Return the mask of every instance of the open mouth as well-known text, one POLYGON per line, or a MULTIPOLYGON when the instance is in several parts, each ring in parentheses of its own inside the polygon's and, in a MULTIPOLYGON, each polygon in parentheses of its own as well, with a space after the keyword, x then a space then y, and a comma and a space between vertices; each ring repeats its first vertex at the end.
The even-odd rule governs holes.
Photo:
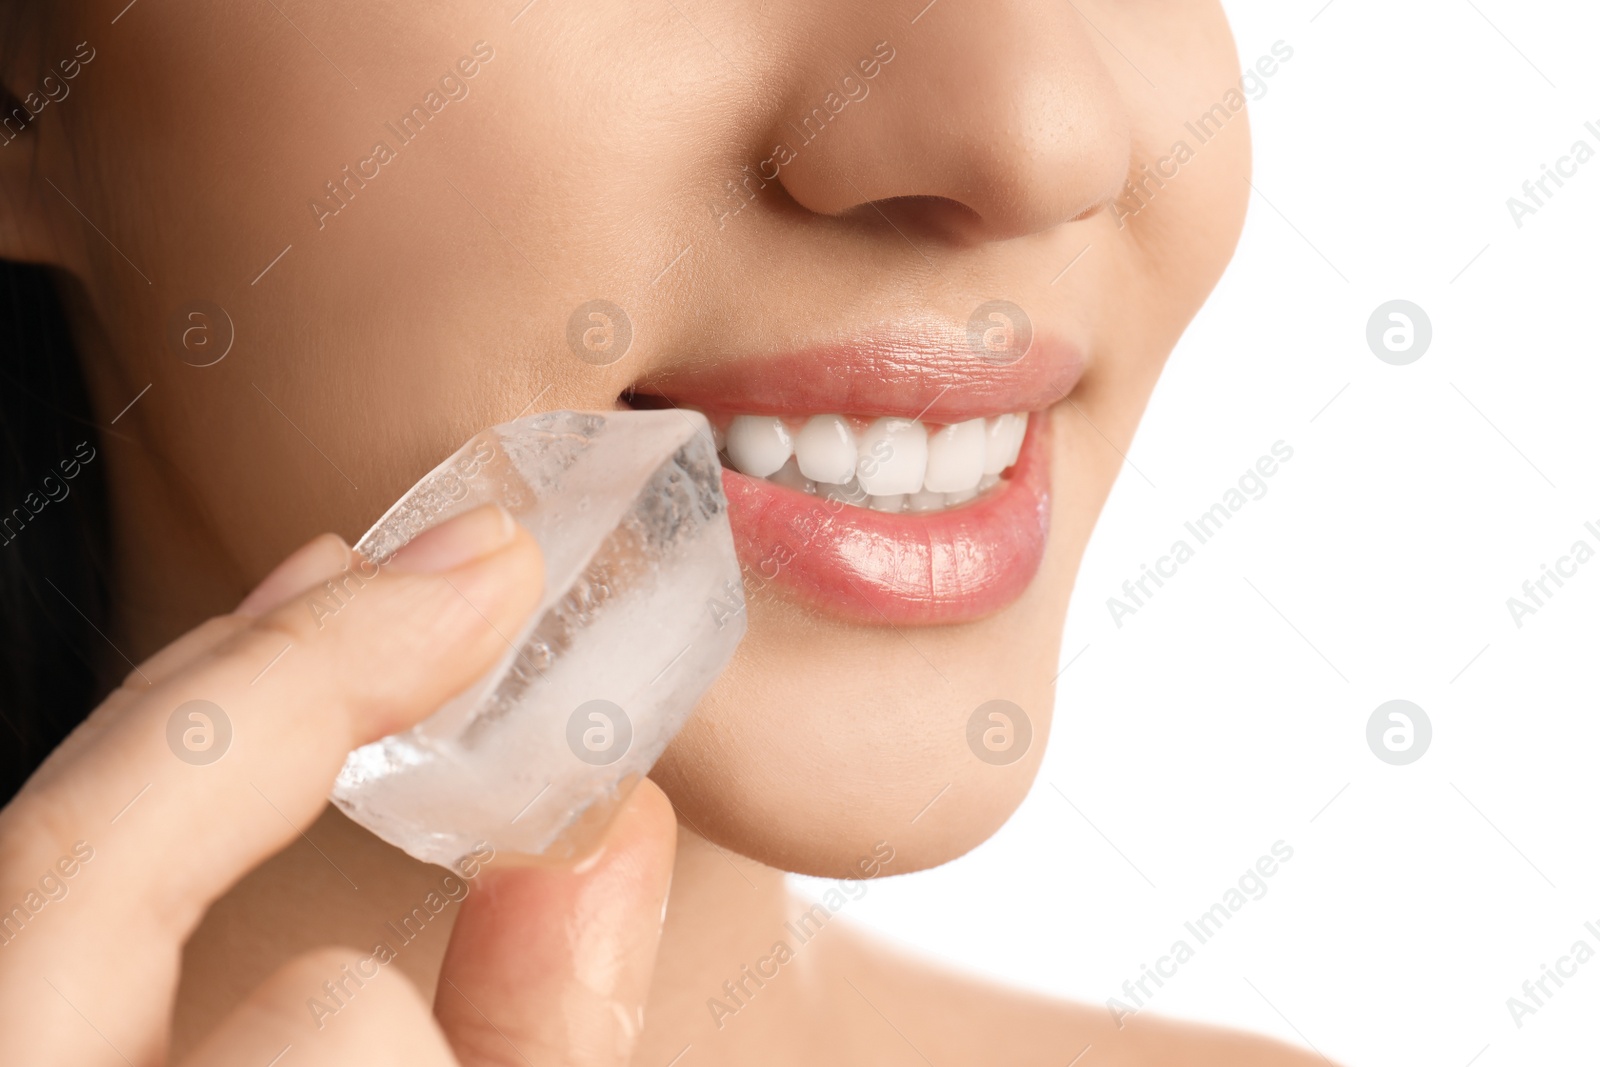
POLYGON ((722 462, 736 546, 744 565, 746 591, 772 585, 811 608, 859 624, 883 626, 946 624, 977 620, 1010 604, 1026 589, 1042 564, 1049 523, 1049 406, 1070 392, 1083 368, 1076 349, 1037 340, 1028 359, 1005 365, 990 364, 955 345, 886 341, 675 367, 636 387, 626 398, 635 407, 676 407, 705 413, 722 462))

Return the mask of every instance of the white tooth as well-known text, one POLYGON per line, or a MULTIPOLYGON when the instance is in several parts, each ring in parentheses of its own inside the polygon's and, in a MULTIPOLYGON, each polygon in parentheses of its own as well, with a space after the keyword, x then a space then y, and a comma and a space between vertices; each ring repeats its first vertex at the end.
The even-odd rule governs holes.
POLYGON ((857 450, 854 434, 847 422, 840 415, 817 415, 808 420, 795 436, 794 448, 800 471, 807 477, 820 482, 843 483, 851 478, 857 459, 857 450))
POLYGON ((975 488, 984 471, 986 455, 986 428, 983 419, 979 418, 945 426, 929 436, 927 463, 924 486, 928 491, 957 492, 975 488))
POLYGON ((815 483, 805 477, 799 468, 794 458, 789 458, 779 470, 770 476, 768 480, 789 488, 808 493, 815 493, 815 483))
POLYGON ((867 495, 853 476, 849 482, 842 485, 830 484, 818 484, 817 493, 828 500, 858 505, 864 505, 867 499, 867 495))
POLYGON ((756 477, 766 477, 778 471, 792 453, 792 443, 788 428, 776 417, 741 415, 734 418, 727 430, 727 453, 734 467, 743 473, 756 477))
POLYGON ((1005 416, 1010 422, 1008 430, 1008 448, 1005 459, 1005 466, 1009 467, 1017 462, 1024 437, 1027 429, 1028 417, 1027 413, 1019 413, 1005 416))
POLYGON ((1003 469, 1007 443, 1003 438, 1004 415, 985 419, 985 458, 983 470, 986 475, 996 475, 1003 469))
POLYGON ((945 494, 945 506, 949 507, 964 503, 969 500, 973 499, 977 494, 977 490, 974 488, 957 492, 953 492, 945 494))
POLYGON ((942 509, 945 505, 945 493, 921 490, 907 497, 907 510, 911 512, 926 512, 942 509))
POLYGON ((978 492, 983 492, 999 483, 1000 479, 998 475, 990 474, 986 474, 979 480, 978 487, 978 492))
POLYGON ((893 495, 874 495, 870 497, 869 505, 871 509, 883 512, 898 513, 904 509, 907 498, 905 494, 897 494, 893 495))
POLYGON ((719 452, 723 451, 726 446, 726 431, 720 426, 712 425, 712 432, 713 442, 715 450, 719 452))
POLYGON ((985 454, 983 473, 992 475, 998 474, 1014 460, 1014 455, 1011 426, 1016 417, 1008 413, 985 420, 985 454))
POLYGON ((927 466, 927 433, 923 424, 914 420, 886 417, 875 420, 860 437, 857 476, 862 488, 873 496, 889 496, 914 492, 922 488, 927 466))

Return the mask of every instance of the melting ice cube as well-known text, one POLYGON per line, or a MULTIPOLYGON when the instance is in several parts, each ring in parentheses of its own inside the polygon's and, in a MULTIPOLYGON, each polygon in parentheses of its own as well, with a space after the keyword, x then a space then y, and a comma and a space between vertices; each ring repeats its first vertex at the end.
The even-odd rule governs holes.
POLYGON ((508 636, 507 654, 480 681, 416 726, 351 752, 336 782, 332 799, 352 819, 418 859, 450 866, 481 842, 524 853, 556 853, 577 847, 650 768, 727 662, 745 631, 741 583, 711 430, 702 414, 673 411, 548 412, 494 427, 477 435, 405 494, 357 544, 358 549, 379 565, 421 531, 489 501, 504 505, 538 539, 546 565, 546 593, 523 631, 508 636))

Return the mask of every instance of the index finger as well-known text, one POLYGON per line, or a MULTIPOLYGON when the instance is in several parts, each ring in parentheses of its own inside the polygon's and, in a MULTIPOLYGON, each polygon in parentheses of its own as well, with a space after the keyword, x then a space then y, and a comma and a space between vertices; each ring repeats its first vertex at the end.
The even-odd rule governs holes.
MULTIPOLYGON (((336 614, 316 619, 298 600, 271 611, 148 688, 97 712, 97 733, 70 758, 27 786, 0 816, 0 901, 21 900, 60 857, 88 850, 73 881, 70 922, 62 922, 66 907, 41 911, 0 951, 0 1000, 19 995, 71 1032, 91 1018, 109 1040, 121 1019, 124 1055, 159 1042, 177 975, 177 949, 211 902, 251 868, 294 838, 322 810, 332 781, 350 749, 410 726, 473 682, 500 655, 541 594, 540 559, 532 539, 500 509, 485 507, 423 534, 356 591, 336 614), (232 739, 211 763, 189 758, 181 744, 169 748, 169 722, 196 701, 207 703, 213 729, 226 725, 232 739), (35 973, 50 979, 58 999, 36 982, 35 973)), ((50 1057, 61 1055, 59 1038, 50 1044, 50 1057)))

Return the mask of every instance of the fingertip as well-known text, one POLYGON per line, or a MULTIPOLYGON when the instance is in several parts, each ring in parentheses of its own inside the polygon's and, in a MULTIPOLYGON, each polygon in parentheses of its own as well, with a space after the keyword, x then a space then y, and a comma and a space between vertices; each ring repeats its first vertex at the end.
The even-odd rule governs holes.
POLYGON ((536 1041, 554 1027, 570 1040, 564 1050, 607 1049, 616 1053, 604 1062, 626 1062, 638 1037, 637 1020, 648 997, 671 881, 676 823, 670 803, 656 785, 643 779, 620 801, 597 846, 582 856, 548 865, 521 866, 511 857, 496 856, 463 900, 442 967, 435 1012, 464 1062, 503 1039, 536 1041), (492 1033, 484 1027, 486 1017, 497 1021, 492 1033))
POLYGON ((324 532, 302 546, 277 565, 244 599, 234 613, 257 619, 278 607, 297 594, 341 573, 349 566, 352 554, 350 546, 336 534, 324 532))
POLYGON ((630 822, 619 831, 650 841, 661 843, 669 855, 675 851, 677 828, 677 818, 671 801, 660 787, 646 776, 636 787, 618 817, 619 824, 625 817, 630 822))
POLYGON ((497 506, 469 512, 446 525, 461 524, 461 540, 477 540, 476 554, 457 545, 442 549, 434 545, 420 546, 406 566, 397 566, 403 555, 435 532, 431 530, 403 548, 383 569, 401 574, 438 567, 452 590, 498 627, 520 623, 539 602, 545 592, 545 564, 542 549, 532 534, 497 506), (502 525, 502 515, 509 521, 502 525))
POLYGON ((492 555, 512 542, 520 527, 509 511, 494 502, 469 510, 422 532, 397 551, 386 565, 395 573, 439 574, 454 570, 492 555))

